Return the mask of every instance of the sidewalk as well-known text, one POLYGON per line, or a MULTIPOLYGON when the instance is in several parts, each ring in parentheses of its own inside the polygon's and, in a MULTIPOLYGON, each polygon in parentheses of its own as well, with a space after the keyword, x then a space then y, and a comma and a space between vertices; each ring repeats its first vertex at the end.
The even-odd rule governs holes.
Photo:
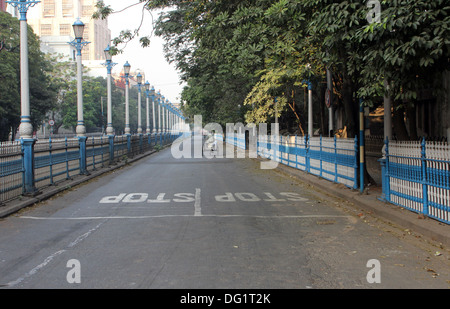
POLYGON ((359 190, 353 190, 343 186, 304 172, 282 164, 278 164, 277 170, 285 173, 337 197, 352 202, 360 208, 378 217, 421 235, 450 248, 450 226, 446 224, 430 218, 426 218, 416 213, 392 204, 379 200, 381 193, 381 188, 370 188, 367 193, 361 194, 359 190))

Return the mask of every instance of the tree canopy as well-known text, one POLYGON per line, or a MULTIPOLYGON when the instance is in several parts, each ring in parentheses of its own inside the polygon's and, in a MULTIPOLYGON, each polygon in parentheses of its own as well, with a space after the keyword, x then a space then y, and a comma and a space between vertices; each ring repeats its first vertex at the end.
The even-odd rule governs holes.
MULTIPOLYGON (((20 123, 20 46, 20 38, 19 21, 6 13, 0 11, 0 40, 1 44, 0 57, 0 140, 7 140, 10 131, 14 134, 20 123)), ((51 67, 40 50, 40 42, 38 37, 34 33, 28 26, 29 62, 30 106, 31 112, 31 119, 33 127, 37 128, 45 118, 47 112, 55 102, 56 92, 50 85, 47 73, 51 70, 51 67)))
MULTIPOLYGON (((140 1, 147 10, 164 9, 155 23, 155 34, 165 38, 166 59, 175 63, 187 85, 182 94, 185 113, 189 116, 200 112, 206 121, 224 122, 239 119, 254 122, 265 122, 273 120, 276 97, 280 115, 287 130, 291 130, 290 124, 301 130, 305 123, 305 99, 303 93, 307 82, 312 83, 315 95, 315 126, 325 132, 323 99, 326 82, 326 70, 331 69, 335 104, 344 110, 345 121, 350 137, 356 133, 357 115, 361 98, 368 107, 379 104, 384 96, 391 96, 394 102, 394 115, 415 104, 422 89, 434 89, 436 96, 442 88, 441 78, 443 73, 449 70, 450 5, 444 0, 429 1, 425 0, 340 1, 334 0, 220 0, 216 1, 196 0, 189 1, 175 0, 140 1)), ((404 117, 397 117, 400 121, 394 123, 394 129, 399 135, 404 124, 404 117)), ((99 12, 111 13, 106 5, 99 5, 99 12)), ((115 43, 121 43, 125 38, 119 39, 115 43)))

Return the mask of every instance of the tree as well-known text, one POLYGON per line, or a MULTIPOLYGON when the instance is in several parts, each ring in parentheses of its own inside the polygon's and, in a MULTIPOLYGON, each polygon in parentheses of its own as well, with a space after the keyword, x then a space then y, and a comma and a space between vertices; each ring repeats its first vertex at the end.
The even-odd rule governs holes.
MULTIPOLYGON (((19 21, 6 13, 0 12, 0 40, 2 47, 0 53, 0 140, 8 140, 9 131, 15 133, 20 123, 20 50, 19 46, 20 42, 20 32, 19 21)), ((43 54, 40 50, 40 41, 29 26, 28 28, 29 59, 30 99, 30 103, 31 119, 33 127, 37 128, 45 118, 46 113, 53 105, 56 94, 54 90, 49 85, 49 80, 46 74, 50 69, 49 63, 45 59, 43 54)))
MULTIPOLYGON (((93 77, 85 76, 83 79, 83 101, 84 121, 87 132, 101 131, 101 128, 105 126, 101 111, 101 98, 106 96, 106 79, 101 77, 93 77)), ((66 129, 74 129, 77 124, 77 92, 76 81, 72 80, 64 99, 62 106, 63 124, 66 129)))
POLYGON ((348 137, 354 137, 358 131, 359 102, 362 97, 366 106, 380 104, 384 95, 391 95, 395 100, 394 119, 397 136, 406 138, 403 109, 410 111, 422 87, 431 88, 449 67, 449 6, 445 0, 429 1, 423 0, 381 1, 381 22, 368 18, 372 8, 362 1, 318 0, 246 0, 242 1, 172 0, 147 1, 141 0, 147 9, 165 9, 157 21, 155 33, 165 39, 166 58, 171 62, 175 62, 188 86, 183 90, 184 108, 185 113, 203 112, 207 121, 232 119, 235 111, 246 101, 247 121, 270 121, 274 114, 274 97, 279 98, 280 109, 284 103, 285 108, 280 116, 288 123, 295 121, 301 131, 304 121, 301 94, 306 81, 312 82, 318 104, 316 119, 320 116, 319 124, 322 132, 326 132, 323 102, 327 68, 333 72, 334 95, 336 104, 344 108, 348 137), (385 81, 389 87, 384 89, 385 81))
POLYGON ((57 134, 59 129, 64 123, 63 103, 68 92, 72 92, 77 85, 72 81, 76 78, 76 69, 74 63, 69 61, 63 61, 63 55, 46 54, 45 57, 49 61, 51 69, 47 74, 49 80, 49 84, 56 93, 55 103, 48 113, 48 117, 53 120, 54 120, 53 133, 57 134))
POLYGON ((410 121, 410 135, 407 133, 404 114, 406 110, 409 119, 414 119, 415 114, 414 107, 421 91, 425 89, 433 89, 435 97, 439 96, 442 86, 441 80, 444 72, 449 70, 450 48, 450 7, 447 1, 441 0, 429 1, 416 0, 382 2, 381 22, 366 25, 358 30, 355 36, 357 43, 368 46, 361 60, 361 86, 359 93, 361 97, 373 98, 377 94, 391 96, 394 102, 394 131, 400 140, 417 139, 417 134, 414 121, 410 121), (384 90, 384 81, 389 86, 384 90))

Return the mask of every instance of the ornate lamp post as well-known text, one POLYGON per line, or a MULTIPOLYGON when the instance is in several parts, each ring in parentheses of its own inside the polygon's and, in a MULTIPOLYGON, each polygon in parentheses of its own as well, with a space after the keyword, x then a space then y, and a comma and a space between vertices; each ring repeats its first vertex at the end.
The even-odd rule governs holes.
POLYGON ((136 77, 137 77, 138 89, 138 128, 137 132, 139 137, 139 146, 141 153, 143 149, 143 147, 142 149, 143 143, 143 136, 141 111, 141 107, 142 87, 142 76, 140 72, 136 77))
POLYGON ((161 96, 161 101, 160 101, 162 116, 161 115, 162 121, 162 131, 163 137, 162 135, 163 141, 165 144, 166 132, 166 120, 165 101, 165 97, 163 96, 161 96))
POLYGON ((127 146, 128 152, 131 152, 131 133, 129 116, 129 79, 130 75, 129 75, 131 67, 127 60, 127 62, 123 66, 126 84, 125 87, 125 100, 126 98, 125 107, 125 133, 127 137, 127 146))
POLYGON ((149 100, 150 84, 147 80, 145 84, 144 83, 146 95, 146 133, 148 136, 151 132, 150 126, 149 105, 149 100))
POLYGON ((157 94, 158 112, 158 130, 160 141, 160 145, 162 145, 162 132, 161 115, 161 95, 159 90, 157 94))
POLYGON ((169 140, 171 139, 172 129, 172 107, 170 102, 167 98, 166 102, 167 110, 167 125, 169 136, 169 140))
POLYGON ((118 63, 112 63, 112 56, 109 44, 104 51, 106 62, 102 65, 105 65, 107 69, 107 124, 106 133, 109 139, 110 157, 110 162, 112 163, 114 159, 114 129, 112 125, 112 106, 111 83, 111 72, 112 68, 118 63))
POLYGON ((142 129, 142 125, 141 108, 141 95, 142 77, 141 73, 138 73, 136 77, 137 78, 138 88, 138 128, 137 132, 140 136, 141 135, 143 131, 142 129))
POLYGON ((90 43, 90 42, 83 41, 83 34, 85 25, 79 18, 73 23, 73 28, 75 36, 75 40, 69 43, 71 45, 75 47, 77 51, 76 57, 77 59, 77 106, 78 120, 77 124, 76 131, 78 137, 85 137, 86 131, 84 124, 83 105, 82 79, 82 56, 81 51, 84 46, 90 43))
POLYGON ((112 67, 113 67, 118 63, 113 63, 112 61, 112 57, 111 52, 109 44, 105 49, 104 52, 106 61, 107 62, 102 65, 105 65, 107 69, 107 110, 108 108, 107 115, 107 124, 106 133, 109 137, 114 135, 114 130, 112 124, 112 105, 111 84, 111 73, 112 67))
POLYGON ((91 42, 83 41, 84 23, 78 18, 73 25, 73 29, 75 36, 75 40, 68 43, 75 47, 77 51, 76 57, 77 61, 77 116, 78 120, 76 129, 77 137, 79 141, 80 149, 80 174, 88 174, 86 168, 86 129, 84 123, 83 101, 82 82, 82 56, 81 51, 84 46, 91 42))
POLYGON ((155 104, 155 98, 156 96, 154 87, 152 85, 151 91, 150 89, 150 94, 152 101, 152 111, 153 129, 153 134, 155 134, 157 133, 156 128, 156 121, 155 104))
POLYGON ((41 1, 33 1, 21 0, 19 1, 5 1, 9 4, 14 7, 18 8, 20 15, 20 72, 21 94, 21 121, 19 129, 19 132, 24 151, 24 182, 25 194, 33 194, 36 192, 34 175, 34 150, 33 127, 31 123, 29 89, 29 77, 28 54, 28 36, 27 13, 28 9, 41 1))
POLYGON ((123 67, 125 78, 126 85, 125 88, 125 100, 126 98, 125 107, 125 134, 130 136, 131 132, 129 120, 129 79, 130 75, 129 75, 131 67, 127 60, 123 67))

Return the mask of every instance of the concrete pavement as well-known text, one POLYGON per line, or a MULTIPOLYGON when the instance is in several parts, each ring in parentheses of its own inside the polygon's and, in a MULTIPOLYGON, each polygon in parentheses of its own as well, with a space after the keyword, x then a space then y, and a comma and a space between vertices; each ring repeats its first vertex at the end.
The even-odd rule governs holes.
MULTIPOLYGON (((315 188, 342 199, 352 202, 356 208, 365 211, 365 215, 374 215, 384 220, 398 225, 402 227, 409 233, 418 233, 431 240, 440 243, 446 247, 450 247, 450 226, 433 219, 427 218, 397 206, 384 202, 380 201, 381 192, 381 188, 371 188, 362 195, 358 190, 353 190, 339 184, 332 183, 329 181, 287 166, 279 164, 276 171, 287 174, 309 184, 315 188)), ((127 164, 122 162, 107 168, 103 168, 93 172, 88 176, 83 175, 77 176, 70 180, 62 182, 55 186, 51 186, 43 189, 39 195, 32 197, 23 197, 11 201, 0 207, 0 219, 5 217, 49 198, 59 193, 89 181, 104 174, 121 168, 127 164)), ((155 153, 155 150, 147 153, 136 156, 128 160, 128 164, 132 164, 146 157, 155 153)))
POLYGON ((50 198, 51 191, 41 193, 49 199, 5 219, 0 226, 0 286, 11 288, 214 288, 403 288, 411 287, 434 288, 448 286, 448 254, 443 248, 441 257, 433 255, 439 248, 426 245, 414 232, 392 226, 380 230, 380 220, 371 211, 363 210, 347 198, 338 198, 330 192, 331 183, 322 188, 313 181, 320 181, 315 176, 289 175, 290 169, 260 170, 258 160, 240 159, 173 159, 168 149, 121 168, 112 170, 84 185, 74 185, 67 191, 50 198), (371 284, 366 279, 368 261, 377 260, 382 264, 382 284, 371 284), (66 264, 74 260, 81 263, 81 283, 73 286, 65 276, 71 273, 66 264))

